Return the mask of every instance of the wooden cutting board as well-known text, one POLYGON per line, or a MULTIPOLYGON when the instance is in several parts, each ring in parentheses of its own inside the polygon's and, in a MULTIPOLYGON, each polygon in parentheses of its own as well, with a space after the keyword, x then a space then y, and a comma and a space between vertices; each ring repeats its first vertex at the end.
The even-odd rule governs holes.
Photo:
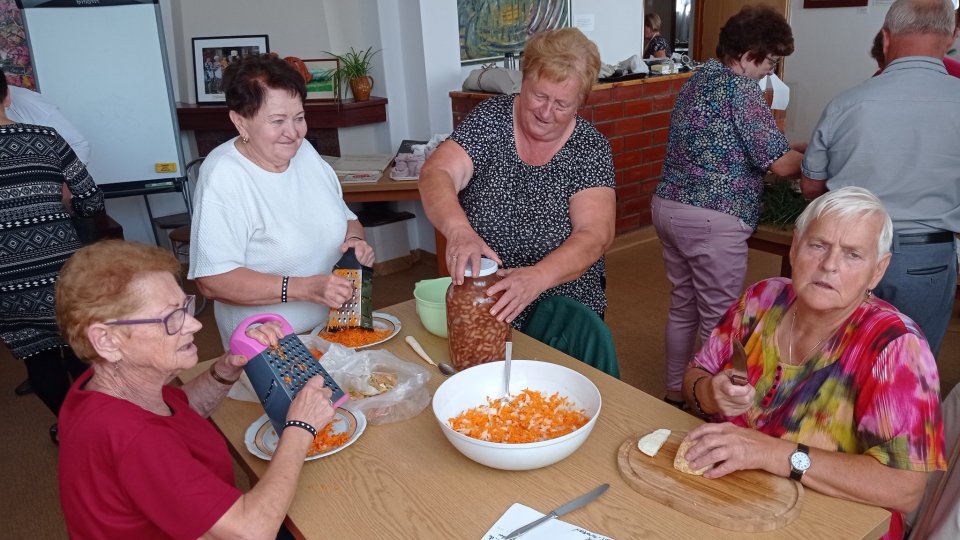
POLYGON ((640 434, 624 442, 618 450, 618 464, 621 475, 636 491, 671 508, 710 525, 729 530, 751 532, 771 531, 787 525, 799 515, 802 507, 803 488, 800 483, 757 470, 738 471, 717 479, 709 479, 680 472, 672 466, 678 448, 686 433, 674 431, 655 457, 649 457, 638 450, 637 444, 640 434))

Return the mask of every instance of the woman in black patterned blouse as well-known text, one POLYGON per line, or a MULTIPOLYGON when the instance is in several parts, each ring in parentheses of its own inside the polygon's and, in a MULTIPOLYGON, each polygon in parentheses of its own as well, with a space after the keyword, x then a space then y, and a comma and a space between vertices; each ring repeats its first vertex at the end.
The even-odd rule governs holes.
POLYGON ((661 26, 662 22, 660 16, 655 13, 650 13, 645 15, 644 20, 644 40, 646 44, 644 49, 643 58, 665 58, 669 56, 670 52, 668 44, 666 40, 660 33, 661 26))
POLYGON ((614 171, 609 143, 591 124, 576 115, 579 106, 585 102, 598 75, 600 60, 597 47, 577 29, 568 28, 535 34, 524 50, 523 83, 519 94, 497 96, 480 103, 424 165, 420 178, 420 191, 428 218, 447 240, 446 262, 455 283, 462 283, 465 267, 477 274, 481 256, 500 262, 502 279, 488 290, 490 296, 503 292, 490 313, 520 329, 540 297, 558 295, 574 298, 603 316, 606 306, 603 252, 613 240, 615 216, 614 171))
POLYGON ((54 317, 54 287, 61 266, 81 245, 76 231, 62 200, 62 188, 65 184, 72 195, 73 210, 78 216, 85 217, 104 211, 103 194, 69 145, 53 128, 13 122, 4 113, 11 100, 5 77, 0 70, 0 173, 0 338, 15 358, 24 360, 34 392, 56 416, 69 388, 71 375, 78 376, 85 368, 59 334, 54 317))

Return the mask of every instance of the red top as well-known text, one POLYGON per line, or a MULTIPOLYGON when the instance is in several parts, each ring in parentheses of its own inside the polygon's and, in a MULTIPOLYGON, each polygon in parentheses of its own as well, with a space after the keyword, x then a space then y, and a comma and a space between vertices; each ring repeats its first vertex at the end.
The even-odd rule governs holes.
POLYGON ((225 441, 210 423, 190 408, 186 394, 181 389, 168 386, 163 387, 163 398, 174 414, 166 417, 149 412, 130 402, 83 388, 93 374, 92 368, 79 378, 71 388, 60 413, 59 481, 61 502, 69 534, 73 538, 137 538, 197 538, 207 532, 240 497, 241 493, 234 485, 233 466, 225 441))
POLYGON ((944 57, 943 61, 947 71, 952 76, 960 78, 960 61, 957 60, 950 57, 944 57))

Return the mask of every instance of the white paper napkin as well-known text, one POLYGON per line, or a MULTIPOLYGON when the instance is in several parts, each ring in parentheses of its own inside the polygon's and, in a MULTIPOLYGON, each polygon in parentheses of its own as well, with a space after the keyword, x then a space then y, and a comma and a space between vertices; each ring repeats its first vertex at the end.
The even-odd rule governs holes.
MULTIPOLYGON (((526 533, 519 538, 523 540, 612 540, 611 538, 589 531, 558 519, 551 519, 526 533)), ((507 511, 480 540, 502 540, 511 532, 545 515, 520 503, 514 503, 507 511)))

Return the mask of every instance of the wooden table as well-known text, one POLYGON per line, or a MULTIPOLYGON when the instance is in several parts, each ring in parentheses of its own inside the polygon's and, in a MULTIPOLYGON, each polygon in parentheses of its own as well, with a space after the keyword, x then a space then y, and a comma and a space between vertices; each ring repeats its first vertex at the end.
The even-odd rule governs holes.
MULTIPOLYGON (((555 465, 532 471, 503 471, 485 467, 464 457, 444 438, 429 405, 418 416, 404 422, 369 427, 353 445, 337 454, 305 463, 286 524, 300 538, 454 538, 479 539, 515 501, 545 512, 606 481, 612 488, 600 499, 562 519, 613 538, 765 539, 878 538, 887 530, 890 514, 885 510, 805 491, 802 514, 787 527, 767 533, 738 533, 713 527, 638 494, 618 475, 616 450, 627 438, 662 427, 685 430, 700 424, 700 420, 522 334, 514 332, 514 355, 519 358, 548 360, 575 369, 595 382, 603 397, 602 412, 591 436, 573 455, 555 465)), ((211 419, 226 437, 237 460, 254 481, 266 472, 267 463, 247 452, 243 440, 244 430, 264 412, 259 404, 226 399, 211 419)), ((417 318, 412 300, 382 310, 401 319, 404 328, 384 347, 405 360, 422 363, 404 341, 404 335, 414 335, 434 359, 448 359, 446 340, 428 334, 417 318)), ((445 378, 435 371, 429 383, 431 394, 445 378)), ((206 366, 201 365, 191 371, 199 374, 206 366)))
POLYGON ((754 249, 781 256, 781 270, 780 275, 783 277, 791 277, 792 269, 789 258, 789 253, 792 242, 794 228, 792 225, 785 229, 774 225, 759 225, 753 234, 747 241, 748 247, 754 249))
MULTIPOLYGON (((420 200, 419 186, 417 180, 408 180, 398 181, 390 178, 390 168, 388 168, 377 182, 367 183, 357 183, 341 184, 344 200, 349 203, 370 202, 386 202, 406 200, 420 200)), ((445 239, 441 233, 435 229, 436 253, 438 276, 448 276, 445 260, 445 239)))

